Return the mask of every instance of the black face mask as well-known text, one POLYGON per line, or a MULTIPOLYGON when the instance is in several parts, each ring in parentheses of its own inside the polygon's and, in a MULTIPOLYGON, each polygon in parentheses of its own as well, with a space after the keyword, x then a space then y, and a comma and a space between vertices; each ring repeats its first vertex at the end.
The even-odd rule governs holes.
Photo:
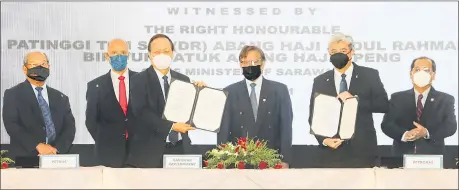
POLYGON ((340 53, 336 53, 332 55, 331 54, 330 61, 334 66, 335 68, 340 69, 344 68, 347 64, 349 61, 349 56, 348 58, 347 54, 340 53))
POLYGON ((38 81, 45 81, 49 75, 49 68, 46 68, 42 66, 36 66, 38 67, 34 67, 27 70, 27 76, 32 79, 38 81))
POLYGON ((258 66, 254 66, 242 67, 243 71, 243 74, 246 79, 252 81, 258 78, 261 74, 261 65, 256 65, 258 66))

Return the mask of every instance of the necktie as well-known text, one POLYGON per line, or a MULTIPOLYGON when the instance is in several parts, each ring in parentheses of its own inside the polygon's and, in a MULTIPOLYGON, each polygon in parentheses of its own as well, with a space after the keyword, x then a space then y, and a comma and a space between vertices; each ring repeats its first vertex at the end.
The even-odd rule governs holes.
MULTIPOLYGON (((125 116, 127 115, 128 103, 127 104, 126 89, 125 83, 124 81, 125 77, 123 76, 119 76, 118 79, 120 80, 119 83, 119 103, 125 116)), ((125 138, 128 139, 128 132, 126 129, 126 133, 125 138)))
POLYGON ((251 88, 250 99, 252 107, 252 109, 254 116, 255 121, 257 120, 258 106, 258 105, 255 89, 256 84, 254 83, 252 83, 250 84, 251 88))
POLYGON ((45 123, 45 127, 46 135, 48 142, 49 143, 54 141, 56 136, 55 128, 54 124, 52 120, 51 112, 48 104, 45 100, 42 95, 42 92, 43 88, 41 87, 37 87, 34 89, 36 89, 38 93, 37 97, 40 109, 41 109, 43 118, 45 123))
POLYGON ((345 91, 348 91, 347 83, 345 79, 346 75, 347 74, 342 74, 341 76, 342 78, 340 84, 340 88, 339 93, 341 93, 345 91))
POLYGON ((418 97, 417 102, 417 122, 420 122, 420 120, 423 110, 422 100, 423 96, 421 93, 418 97))
MULTIPOLYGON (((169 141, 174 144, 179 141, 178 136, 178 132, 171 130, 171 132, 169 134, 169 141)), ((168 78, 167 76, 163 76, 164 88, 165 100, 167 100, 169 87, 168 78)))

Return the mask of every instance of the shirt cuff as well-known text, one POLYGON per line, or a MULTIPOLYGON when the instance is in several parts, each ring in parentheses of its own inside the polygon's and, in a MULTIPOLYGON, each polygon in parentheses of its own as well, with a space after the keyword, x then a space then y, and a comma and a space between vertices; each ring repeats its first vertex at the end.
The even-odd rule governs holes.
POLYGON ((430 139, 430 135, 428 130, 426 128, 426 136, 423 138, 427 139, 430 139))
POLYGON ((404 133, 403 134, 401 140, 403 142, 407 142, 406 138, 405 140, 404 138, 407 132, 408 134, 408 131, 407 131, 404 133))
POLYGON ((325 138, 322 143, 323 146, 327 147, 327 145, 323 142, 325 142, 325 138))

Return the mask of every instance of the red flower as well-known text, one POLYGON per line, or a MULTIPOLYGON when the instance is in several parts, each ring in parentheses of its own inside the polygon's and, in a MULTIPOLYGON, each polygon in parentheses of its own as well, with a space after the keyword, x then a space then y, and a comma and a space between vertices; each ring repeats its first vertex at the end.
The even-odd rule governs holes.
POLYGON ((208 165, 208 161, 206 160, 204 160, 204 166, 207 167, 208 165))
POLYGON ((244 147, 247 142, 247 138, 243 137, 242 137, 238 139, 238 145, 244 145, 244 147))
POLYGON ((217 166, 218 169, 223 169, 224 168, 224 164, 223 163, 219 163, 217 166))
POLYGON ((261 141, 257 140, 256 145, 256 147, 262 147, 263 145, 263 143, 261 141))
POLYGON ((266 169, 268 165, 268 163, 264 161, 260 161, 259 165, 259 169, 266 169))
POLYGON ((221 147, 224 148, 228 145, 225 144, 222 144, 221 147))
POLYGON ((245 163, 241 161, 242 162, 239 162, 237 166, 239 170, 240 169, 245 169, 245 163))
POLYGON ((239 148, 241 147, 237 146, 239 147, 236 147, 235 151, 238 153, 239 152, 239 148))
POLYGON ((2 169, 7 169, 8 167, 8 163, 4 162, 3 162, 1 166, 2 169))
POLYGON ((274 166, 275 169, 280 169, 284 167, 279 163, 274 166))

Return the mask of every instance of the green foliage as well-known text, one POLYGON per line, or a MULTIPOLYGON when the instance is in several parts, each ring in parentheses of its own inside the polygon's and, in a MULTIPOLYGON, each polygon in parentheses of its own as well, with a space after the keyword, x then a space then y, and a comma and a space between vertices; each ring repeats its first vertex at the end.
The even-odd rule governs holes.
POLYGON ((267 141, 256 141, 253 139, 239 138, 237 143, 226 142, 225 144, 217 145, 217 148, 207 152, 206 155, 208 157, 207 164, 207 168, 211 169, 218 168, 218 164, 223 164, 225 169, 233 165, 236 169, 239 162, 243 162, 247 165, 252 165, 257 169, 261 161, 268 163, 268 168, 273 168, 277 164, 281 163, 280 156, 276 150, 271 149, 267 147, 267 141))
POLYGON ((15 161, 7 157, 5 157, 5 154, 9 151, 5 150, 1 150, 0 153, 0 163, 9 163, 7 164, 11 163, 15 163, 15 161))

